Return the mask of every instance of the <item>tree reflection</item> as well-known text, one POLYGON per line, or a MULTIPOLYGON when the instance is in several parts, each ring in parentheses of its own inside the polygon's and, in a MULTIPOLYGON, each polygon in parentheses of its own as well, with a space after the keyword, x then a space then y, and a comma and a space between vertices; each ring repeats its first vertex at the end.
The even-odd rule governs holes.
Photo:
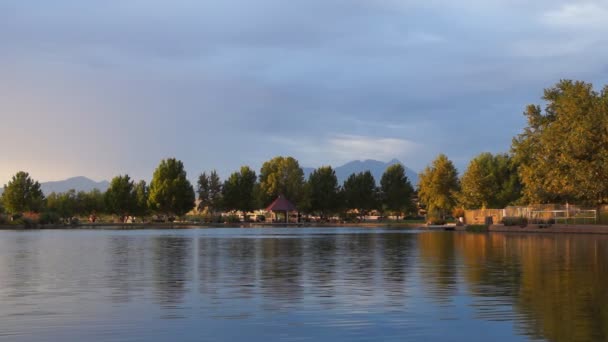
POLYGON ((406 278, 407 269, 414 250, 415 240, 415 236, 412 234, 394 233, 396 234, 384 234, 382 241, 381 256, 384 290, 389 300, 389 305, 401 305, 406 294, 404 285, 406 278))
POLYGON ((112 293, 111 298, 112 302, 121 303, 131 301, 134 292, 142 291, 144 283, 140 280, 145 277, 145 262, 146 258, 144 241, 130 236, 113 235, 108 238, 108 247, 110 255, 109 264, 109 275, 105 278, 112 293))
POLYGON ((235 238, 226 241, 227 255, 227 259, 224 267, 225 275, 223 276, 227 288, 231 290, 231 297, 239 299, 248 299, 253 297, 257 279, 257 247, 255 239, 245 238, 235 238))
MULTIPOLYGON (((285 306, 298 303, 302 298, 302 239, 298 238, 262 238, 261 243, 260 280, 261 292, 263 296, 277 300, 273 305, 285 306)), ((266 301, 267 305, 272 301, 266 301)))
POLYGON ((419 267, 423 284, 421 284, 432 298, 444 304, 451 302, 452 298, 456 293, 457 281, 457 264, 454 240, 454 233, 444 232, 418 233, 418 241, 420 253, 420 263, 419 267))
POLYGON ((335 295, 336 264, 337 260, 336 236, 332 234, 321 237, 315 237, 306 239, 305 248, 305 267, 311 286, 311 295, 316 297, 322 299, 324 305, 331 305, 331 300, 335 295))
POLYGON ((29 293, 39 285, 41 273, 42 273, 39 256, 41 250, 38 236, 24 233, 13 238, 3 241, 3 251, 11 250, 11 253, 7 253, 3 260, 5 271, 0 272, 0 283, 3 289, 10 289, 16 297, 29 293), (9 241, 13 243, 8 244, 9 241))
POLYGON ((154 238, 154 257, 153 262, 155 279, 156 295, 161 306, 172 308, 181 303, 182 303, 184 294, 188 291, 186 285, 191 278, 189 270, 191 267, 191 262, 192 238, 163 236, 154 238))
POLYGON ((200 293, 205 295, 212 299, 216 299, 219 295, 220 277, 223 266, 220 262, 221 260, 221 256, 220 239, 198 238, 198 263, 199 285, 199 289, 200 293))
MULTIPOLYGON (((516 310, 512 313, 523 317, 510 317, 518 322, 517 326, 522 334, 554 341, 600 341, 608 339, 608 295, 604 289, 608 282, 608 237, 599 236, 545 235, 507 235, 503 234, 479 235, 464 234, 457 237, 457 244, 464 257, 466 280, 472 294, 479 298, 492 298, 495 304, 501 297, 516 310)), ((497 315, 489 315, 488 306, 478 304, 473 306, 480 312, 479 318, 491 319, 497 315)))

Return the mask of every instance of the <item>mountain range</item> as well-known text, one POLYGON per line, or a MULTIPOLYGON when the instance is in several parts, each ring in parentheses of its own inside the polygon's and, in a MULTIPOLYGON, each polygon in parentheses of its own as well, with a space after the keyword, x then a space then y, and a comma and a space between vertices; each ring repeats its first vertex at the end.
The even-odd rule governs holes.
MULTIPOLYGON (((79 191, 90 191, 94 189, 97 189, 104 193, 108 188, 110 183, 104 180, 99 182, 97 182, 86 177, 78 176, 59 181, 54 181, 44 182, 40 183, 41 189, 44 194, 48 195, 53 192, 59 193, 62 192, 66 192, 72 189, 79 191)), ((0 185, 0 195, 4 189, 0 185)))
MULTIPOLYGON (((376 160, 352 161, 340 166, 334 168, 338 179, 339 184, 343 184, 346 179, 352 174, 361 172, 370 171, 374 177, 378 186, 382 175, 389 166, 396 164, 400 164, 404 166, 405 172, 408 179, 413 186, 416 187, 418 180, 418 173, 407 167, 397 159, 394 159, 388 162, 384 162, 376 160)), ((314 168, 303 168, 306 180, 314 170, 314 168)))
POLYGON ((90 191, 94 189, 97 189, 104 193, 108 188, 110 184, 109 181, 104 180, 99 182, 94 181, 86 177, 82 176, 78 176, 59 181, 55 181, 45 182, 41 183, 41 188, 44 194, 47 195, 53 192, 59 193, 60 192, 65 192, 73 189, 77 191, 90 191))
MULTIPOLYGON (((383 173, 387 167, 396 164, 402 164, 398 159, 394 159, 388 162, 384 162, 375 160, 353 161, 347 163, 341 166, 335 167, 336 175, 340 185, 352 174, 366 171, 370 171, 374 177, 378 186, 383 173)), ((41 188, 44 194, 47 195, 53 192, 65 192, 73 189, 77 191, 90 191, 94 189, 98 189, 103 192, 106 191, 110 183, 106 180, 98 182, 94 181, 86 177, 78 176, 59 181, 41 182, 41 188)), ((404 166, 407 178, 415 188, 418 181, 418 176, 416 172, 404 166)), ((314 168, 303 167, 303 169, 306 180, 314 170, 314 168)), ((0 195, 4 189, 0 187, 0 195)))

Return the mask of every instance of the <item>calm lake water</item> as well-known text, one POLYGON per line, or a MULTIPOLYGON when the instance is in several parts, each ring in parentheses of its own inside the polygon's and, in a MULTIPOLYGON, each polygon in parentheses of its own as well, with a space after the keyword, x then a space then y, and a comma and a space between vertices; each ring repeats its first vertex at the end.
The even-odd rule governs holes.
POLYGON ((0 231, 0 341, 442 341, 608 341, 608 236, 576 235, 538 235, 480 234, 379 229, 236 229, 150 230, 0 231))

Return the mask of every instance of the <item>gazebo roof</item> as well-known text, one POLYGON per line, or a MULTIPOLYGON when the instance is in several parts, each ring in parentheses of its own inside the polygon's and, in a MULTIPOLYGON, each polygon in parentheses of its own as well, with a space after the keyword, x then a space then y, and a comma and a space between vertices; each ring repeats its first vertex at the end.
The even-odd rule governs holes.
POLYGON ((294 204, 293 204, 282 195, 279 195, 266 209, 266 211, 296 211, 297 209, 294 204))

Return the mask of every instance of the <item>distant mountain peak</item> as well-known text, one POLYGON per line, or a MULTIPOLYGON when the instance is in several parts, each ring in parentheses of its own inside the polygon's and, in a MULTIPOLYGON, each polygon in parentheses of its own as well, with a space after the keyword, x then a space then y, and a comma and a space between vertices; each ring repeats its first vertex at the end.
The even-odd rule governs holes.
MULTIPOLYGON (((375 179, 378 185, 382 176, 382 175, 389 166, 397 164, 400 164, 404 166, 407 176, 412 185, 416 186, 418 179, 418 173, 405 166, 402 162, 395 158, 394 158, 388 162, 371 159, 361 160, 355 160, 348 162, 343 165, 334 168, 337 177, 340 184, 342 184, 351 174, 369 171, 371 172, 375 179)), ((304 168, 305 177, 307 178, 314 169, 315 168, 304 168)))
POLYGON ((53 192, 59 193, 62 192, 66 192, 72 189, 76 191, 90 191, 94 189, 97 189, 101 191, 106 191, 109 186, 109 182, 104 180, 97 182, 93 180, 83 176, 75 176, 64 180, 54 181, 45 182, 41 183, 41 188, 44 194, 47 195, 53 192))

